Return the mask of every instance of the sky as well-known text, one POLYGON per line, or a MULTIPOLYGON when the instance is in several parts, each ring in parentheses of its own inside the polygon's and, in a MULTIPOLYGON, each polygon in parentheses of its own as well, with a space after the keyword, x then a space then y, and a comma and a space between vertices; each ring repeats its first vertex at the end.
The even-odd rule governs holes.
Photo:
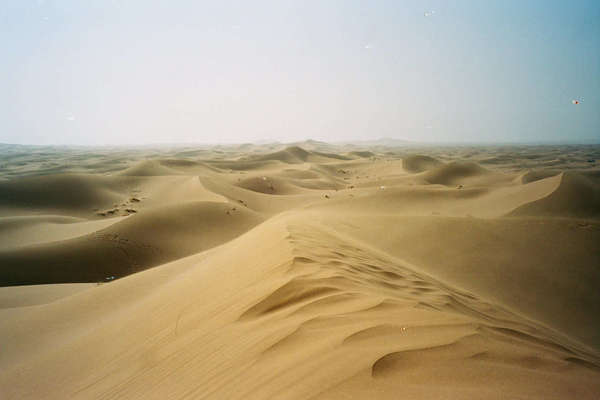
POLYGON ((441 1, 275 0, 271 1, 101 0, 0 0, 0 143, 106 145, 172 143, 237 143, 259 141, 290 142, 311 139, 333 142, 392 138, 423 142, 541 142, 600 143, 600 1, 504 0, 441 1))

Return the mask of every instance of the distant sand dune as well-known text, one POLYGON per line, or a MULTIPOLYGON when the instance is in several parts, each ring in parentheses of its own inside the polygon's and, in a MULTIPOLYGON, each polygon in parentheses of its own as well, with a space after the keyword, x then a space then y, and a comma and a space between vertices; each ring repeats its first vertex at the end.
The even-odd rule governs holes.
POLYGON ((466 178, 488 174, 489 171, 475 163, 469 162, 454 162, 428 170, 423 176, 423 177, 428 183, 448 185, 460 184, 466 178))
POLYGON ((428 156, 420 155, 412 155, 406 157, 402 159, 403 164, 403 168, 408 171, 416 173, 425 171, 436 168, 442 164, 439 160, 428 156))
POLYGON ((245 178, 236 183, 236 186, 249 190, 260 193, 277 195, 298 194, 303 192, 301 189, 291 184, 285 179, 263 176, 256 176, 249 178, 245 178))
POLYGON ((514 216, 559 216, 582 217, 596 217, 600 216, 600 185, 583 175, 569 172, 562 174, 560 184, 555 191, 542 199, 536 201, 522 206, 511 213, 514 216))
POLYGON ((271 160, 280 161, 284 163, 293 164, 308 162, 324 162, 336 160, 346 160, 348 158, 341 155, 318 152, 313 152, 305 150, 298 146, 291 146, 279 151, 269 154, 258 156, 256 160, 271 160))
POLYGON ((152 160, 150 161, 144 161, 137 164, 123 171, 119 172, 119 175, 126 176, 157 176, 174 175, 181 174, 177 170, 170 168, 156 160, 152 160))
POLYGON ((548 170, 537 170, 533 171, 529 171, 525 173, 521 176, 521 182, 524 184, 530 183, 542 179, 557 175, 561 172, 558 171, 548 170))
POLYGON ((369 158, 375 156, 375 153, 368 151, 353 151, 347 154, 363 158, 369 158))

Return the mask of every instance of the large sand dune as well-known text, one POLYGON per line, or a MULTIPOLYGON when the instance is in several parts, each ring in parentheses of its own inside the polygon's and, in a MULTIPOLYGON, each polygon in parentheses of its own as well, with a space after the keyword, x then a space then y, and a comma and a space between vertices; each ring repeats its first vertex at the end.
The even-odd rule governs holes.
POLYGON ((600 154, 599 147, 402 147, 334 145, 311 141, 289 145, 253 145, 143 149, 48 150, 41 164, 20 148, 3 147, 0 189, 0 398, 10 399, 427 399, 600 398, 600 188, 595 160, 600 154))

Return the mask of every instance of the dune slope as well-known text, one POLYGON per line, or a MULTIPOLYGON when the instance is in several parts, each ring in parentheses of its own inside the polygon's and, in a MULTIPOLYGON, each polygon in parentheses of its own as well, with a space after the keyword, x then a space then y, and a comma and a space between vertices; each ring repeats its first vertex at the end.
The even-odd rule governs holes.
POLYGON ((8 338, 8 352, 3 356, 0 383, 4 398, 36 398, 41 392, 48 398, 183 398, 190 397, 243 399, 288 398, 372 398, 374 389, 380 398, 444 396, 481 398, 531 395, 546 398, 592 398, 600 389, 596 355, 566 337, 482 299, 472 293, 453 288, 377 250, 298 217, 280 217, 262 225, 224 246, 67 297, 63 300, 5 316, 9 323, 0 327, 0 335, 8 338), (37 346, 24 348, 30 337, 36 336, 37 346), (432 379, 437 382, 435 386, 426 383, 432 379), (13 334, 5 335, 9 325, 13 334))

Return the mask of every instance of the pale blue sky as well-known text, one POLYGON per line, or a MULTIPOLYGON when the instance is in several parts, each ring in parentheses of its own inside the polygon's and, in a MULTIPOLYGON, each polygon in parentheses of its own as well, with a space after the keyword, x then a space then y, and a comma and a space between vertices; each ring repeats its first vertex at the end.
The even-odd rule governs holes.
POLYGON ((600 142, 600 1, 296 1, 198 1, 106 0, 102 1, 0 0, 0 142, 34 144, 134 144, 166 142, 242 142, 261 140, 295 141, 309 138, 330 141, 374 139, 384 137, 421 141, 533 142, 538 141, 600 142), (572 99, 584 100, 573 106, 572 99))

